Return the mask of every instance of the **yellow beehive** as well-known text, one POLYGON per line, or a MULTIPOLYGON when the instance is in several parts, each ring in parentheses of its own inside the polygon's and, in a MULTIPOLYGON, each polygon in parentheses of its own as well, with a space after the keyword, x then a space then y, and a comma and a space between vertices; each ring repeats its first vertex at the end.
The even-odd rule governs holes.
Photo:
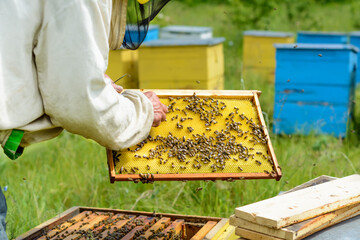
POLYGON ((213 38, 211 39, 163 39, 145 43, 139 50, 139 82, 140 88, 155 89, 211 89, 219 90, 223 89, 224 81, 224 73, 223 38, 213 38))
POLYGON ((275 64, 275 49, 274 44, 279 43, 294 43, 294 38, 292 33, 277 32, 263 31, 258 31, 252 30, 250 31, 246 31, 242 34, 244 35, 243 42, 243 75, 245 79, 247 78, 256 76, 265 78, 269 81, 274 82, 275 64))
POLYGON ((138 83, 138 51, 136 50, 118 49, 120 50, 114 50, 109 52, 109 56, 108 67, 106 73, 114 81, 119 78, 125 74, 129 74, 117 82, 117 84, 122 86, 125 89, 134 89, 139 88, 138 83))

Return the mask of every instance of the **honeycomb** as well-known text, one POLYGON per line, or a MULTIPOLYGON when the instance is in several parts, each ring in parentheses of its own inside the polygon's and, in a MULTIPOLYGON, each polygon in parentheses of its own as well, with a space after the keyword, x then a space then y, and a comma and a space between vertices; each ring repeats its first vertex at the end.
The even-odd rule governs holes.
POLYGON ((188 96, 159 96, 162 103, 168 106, 167 121, 162 123, 159 127, 153 127, 147 139, 132 148, 118 152, 113 153, 116 174, 140 174, 142 178, 153 178, 154 174, 175 174, 224 173, 262 173, 275 174, 274 167, 274 162, 270 153, 268 138, 264 131, 265 127, 260 124, 259 113, 252 97, 226 96, 199 96, 195 94, 188 96))

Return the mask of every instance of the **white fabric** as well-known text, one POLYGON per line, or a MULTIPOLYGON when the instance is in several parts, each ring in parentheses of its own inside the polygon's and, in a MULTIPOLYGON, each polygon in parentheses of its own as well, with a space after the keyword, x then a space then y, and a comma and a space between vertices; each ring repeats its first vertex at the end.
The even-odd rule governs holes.
POLYGON ((146 138, 149 133, 153 120, 153 110, 151 102, 141 93, 137 91, 126 91, 122 94, 118 94, 113 88, 109 79, 103 77, 106 70, 109 49, 108 42, 111 14, 111 0, 0 0, 0 131, 15 129, 26 130, 21 146, 25 146, 57 136, 63 128, 71 132, 94 140, 106 147, 116 150, 132 146, 146 138))

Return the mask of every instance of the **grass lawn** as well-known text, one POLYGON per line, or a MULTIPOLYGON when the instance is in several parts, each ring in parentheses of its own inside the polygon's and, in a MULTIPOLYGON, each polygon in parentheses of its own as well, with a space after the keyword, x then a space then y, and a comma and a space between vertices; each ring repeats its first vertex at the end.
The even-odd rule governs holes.
MULTIPOLYGON (((153 184, 116 183, 110 185, 107 167, 105 149, 94 142, 65 132, 59 137, 50 141, 32 146, 27 148, 23 157, 15 161, 8 160, 4 155, 0 153, 0 186, 9 188, 5 193, 8 202, 7 235, 12 239, 61 212, 73 206, 85 206, 189 214, 229 217, 236 207, 274 196, 320 175, 328 175, 340 177, 360 172, 359 110, 358 104, 354 112, 358 123, 353 123, 347 139, 339 139, 328 136, 271 136, 276 155, 284 175, 280 181, 270 180, 255 180, 230 182, 157 182, 153 184), (195 191, 199 187, 203 187, 201 191, 195 191)), ((231 10, 228 6, 218 5, 198 5, 191 8, 178 2, 172 2, 164 9, 162 17, 155 21, 161 25, 172 24, 203 25, 214 27, 214 36, 224 36, 227 40, 224 44, 226 67, 226 89, 255 89, 264 91, 260 99, 262 108, 268 118, 268 123, 271 127, 274 85, 260 79, 245 79, 241 83, 241 32, 247 26, 237 26, 230 21, 228 14, 231 10)), ((316 14, 319 23, 316 30, 347 31, 354 30, 351 14, 351 8, 347 5, 314 5, 309 14, 316 14)), ((293 31, 297 23, 283 21, 283 9, 281 4, 268 20, 267 28, 276 31, 280 30, 293 31)))

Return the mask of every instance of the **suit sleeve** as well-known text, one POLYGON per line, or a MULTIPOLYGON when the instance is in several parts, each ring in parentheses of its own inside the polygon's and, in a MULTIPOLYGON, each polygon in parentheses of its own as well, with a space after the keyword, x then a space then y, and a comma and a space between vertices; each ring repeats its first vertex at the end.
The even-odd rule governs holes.
POLYGON ((70 132, 95 140, 100 144, 111 149, 116 150, 127 148, 138 143, 148 136, 153 120, 153 108, 151 102, 139 91, 126 91, 122 94, 118 94, 113 88, 109 79, 104 77, 107 65, 108 49, 108 32, 110 21, 110 9, 104 5, 104 1, 84 0, 82 1, 75 1, 52 17, 42 27, 39 34, 37 45, 34 51, 38 74, 39 87, 43 102, 45 112, 54 124, 62 127, 70 132))

